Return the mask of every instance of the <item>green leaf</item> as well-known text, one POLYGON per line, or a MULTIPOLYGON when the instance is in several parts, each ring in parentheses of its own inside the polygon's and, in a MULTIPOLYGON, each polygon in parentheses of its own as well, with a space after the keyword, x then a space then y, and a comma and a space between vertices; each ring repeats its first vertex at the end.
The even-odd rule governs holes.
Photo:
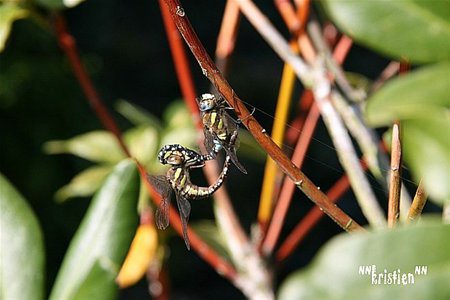
POLYGON ((81 172, 74 177, 69 184, 66 185, 61 188, 55 193, 55 197, 58 202, 63 202, 72 197, 84 197, 92 195, 96 191, 97 191, 112 168, 111 166, 93 166, 81 172))
POLYGON ((12 3, 2 3, 0 6, 0 52, 3 52, 8 37, 10 33, 12 25, 14 21, 28 17, 29 13, 28 10, 25 9, 16 4, 12 3))
POLYGON ((94 198, 78 230, 69 247, 49 299, 57 300, 80 299, 79 295, 85 295, 95 292, 95 296, 89 299, 113 299, 114 294, 108 289, 112 285, 111 281, 115 278, 124 259, 133 237, 138 221, 136 210, 139 187, 139 177, 135 163, 131 160, 127 159, 116 166, 94 198), (98 284, 97 291, 92 287, 98 284))
POLYGON ((377 92, 370 97, 367 101, 367 106, 365 112, 365 116, 368 123, 373 126, 377 126, 390 125, 393 121, 398 119, 402 120, 426 117, 437 118, 448 118, 450 106, 450 98, 448 95, 448 80, 450 77, 450 63, 441 63, 439 64, 422 68, 407 75, 397 77, 386 84, 377 92))
POLYGON ((88 160, 99 162, 110 163, 115 164, 125 157, 125 155, 122 151, 115 137, 110 133, 106 131, 94 131, 76 136, 68 140, 62 141, 59 140, 46 142, 44 145, 44 151, 49 154, 58 154, 67 153, 79 156, 88 160))
POLYGON ((44 299, 44 273, 45 259, 43 238, 40 226, 34 214, 26 201, 15 189, 4 176, 0 173, 0 291, 1 299, 6 300, 12 300, 19 299, 23 300, 32 299, 44 299))
MULTIPOLYGON (((372 233, 342 234, 330 241, 321 251, 309 267, 304 270, 296 272, 287 278, 280 288, 279 300, 304 299, 450 299, 450 238, 450 225, 423 222, 424 224, 391 230, 384 230, 372 233), (383 279, 380 284, 372 284, 372 276, 361 274, 365 266, 376 266, 375 274, 387 272, 412 273, 414 277, 414 283, 406 285, 395 283, 385 285, 383 279), (415 274, 417 267, 426 266, 427 274, 415 274)), ((376 274, 375 279, 380 278, 376 274)))
POLYGON ((448 1, 413 0, 394 1, 323 0, 322 3, 326 12, 339 28, 358 42, 384 54, 399 60, 405 59, 413 63, 435 62, 450 59, 450 9, 448 1))
POLYGON ((368 100, 365 115, 367 122, 374 126, 389 126, 396 120, 400 120, 402 125, 402 132, 404 159, 410 168, 417 182, 423 177, 425 187, 432 199, 441 204, 446 200, 450 199, 450 186, 447 181, 450 176, 450 141, 448 133, 450 129, 450 98, 448 94, 448 78, 450 78, 450 63, 442 63, 441 64, 423 68, 419 70, 392 80, 370 98, 368 100))
POLYGON ((158 133, 156 129, 145 125, 144 126, 140 125, 142 126, 132 128, 125 133, 124 136, 125 143, 126 143, 132 156, 145 166, 151 163, 157 163, 156 159, 159 143, 158 137, 158 133))
POLYGON ((445 201, 450 201, 450 186, 449 182, 450 174, 450 119, 436 119, 431 118, 427 119, 410 120, 402 122, 403 140, 403 151, 404 159, 411 170, 417 183, 422 179, 426 190, 432 200, 437 203, 443 205, 445 201))
POLYGON ((116 110, 122 115, 135 125, 139 126, 140 125, 147 125, 156 129, 159 131, 161 130, 161 123, 158 118, 148 112, 142 108, 125 100, 119 100, 115 105, 116 110))
POLYGON ((163 118, 166 125, 169 130, 175 128, 194 128, 193 121, 188 109, 183 101, 177 100, 179 101, 173 101, 167 108, 164 113, 163 118))

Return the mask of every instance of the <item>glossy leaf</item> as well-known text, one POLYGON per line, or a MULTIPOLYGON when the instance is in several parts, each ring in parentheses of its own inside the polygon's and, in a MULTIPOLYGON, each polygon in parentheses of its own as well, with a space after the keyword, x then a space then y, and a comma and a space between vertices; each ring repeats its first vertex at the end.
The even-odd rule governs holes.
POLYGON ((450 7, 448 1, 410 0, 394 1, 325 0, 321 2, 327 13, 340 29, 358 42, 374 50, 399 60, 405 59, 413 63, 435 62, 450 59, 450 7))
POLYGON ((409 120, 402 122, 404 159, 412 171, 416 182, 419 182, 422 178, 426 190, 432 200, 440 204, 450 200, 450 186, 449 182, 450 174, 450 119, 436 119, 430 118, 426 119, 409 120))
POLYGON ((29 15, 29 12, 25 9, 14 3, 2 3, 0 6, 0 53, 4 50, 5 45, 11 31, 12 25, 14 21, 25 18, 29 15))
POLYGON ((111 170, 113 168, 109 166, 95 166, 84 170, 78 174, 72 179, 70 183, 66 185, 61 188, 55 193, 55 197, 58 202, 63 202, 72 197, 83 197, 90 196, 96 192, 103 182, 105 178, 111 170))
POLYGON ((450 98, 448 94, 448 78, 450 78, 450 63, 443 63, 438 65, 427 67, 392 80, 370 98, 366 106, 365 117, 369 124, 375 126, 389 126, 396 120, 401 120, 402 128, 404 160, 411 169, 417 182, 423 177, 425 187, 431 198, 441 204, 444 199, 450 199, 450 187, 448 183, 450 176, 450 140, 448 134, 450 127, 450 98))
MULTIPOLYGON (((392 230, 384 230, 372 233, 342 234, 328 243, 317 256, 309 267, 304 270, 296 272, 287 278, 280 288, 279 299, 283 300, 302 299, 450 299, 450 239, 450 225, 425 222, 419 226, 414 226, 392 230), (363 275, 366 266, 376 266, 375 274, 387 272, 412 273, 414 277, 414 283, 406 285, 400 284, 396 281, 389 284, 384 284, 384 278, 377 284, 373 284, 371 274, 363 275), (426 266, 428 274, 416 275, 416 267, 426 266)), ((375 283, 379 276, 375 275, 375 283)))
POLYGON ((112 286, 111 282, 116 277, 133 237, 138 221, 136 210, 139 186, 139 178, 135 162, 127 159, 116 166, 94 198, 87 212, 68 249, 51 294, 50 300, 82 299, 78 296, 95 293, 90 299, 111 299, 115 295, 108 289, 112 286), (96 282, 100 285, 95 288, 96 282))
POLYGON ((1 299, 6 300, 14 300, 18 299, 25 300, 35 300, 44 299, 44 273, 45 259, 43 238, 40 226, 33 212, 26 201, 15 189, 1 173, 0 176, 0 291, 1 299))
POLYGON ((407 75, 398 77, 390 81, 368 99, 365 111, 365 116, 368 123, 373 126, 381 126, 390 125, 393 121, 398 119, 402 120, 420 118, 448 118, 450 106, 450 100, 448 88, 448 80, 450 77, 450 63, 442 63, 432 66, 422 68, 407 75))
POLYGON ((56 154, 69 153, 95 162, 116 163, 125 157, 115 137, 110 133, 106 131, 94 131, 76 136, 68 140, 60 141, 49 141, 44 144, 44 151, 49 154, 56 154))

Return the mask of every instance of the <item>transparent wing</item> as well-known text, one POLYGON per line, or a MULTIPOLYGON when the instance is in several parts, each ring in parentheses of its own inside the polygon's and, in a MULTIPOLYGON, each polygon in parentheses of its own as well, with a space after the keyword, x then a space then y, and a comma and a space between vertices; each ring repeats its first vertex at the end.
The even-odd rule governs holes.
POLYGON ((208 154, 215 158, 216 154, 217 154, 215 150, 215 145, 214 140, 217 139, 216 136, 211 133, 208 129, 204 128, 204 135, 205 137, 204 144, 208 154))
POLYGON ((188 235, 187 230, 187 224, 188 222, 191 209, 191 206, 188 200, 178 193, 176 193, 176 199, 180 215, 180 216, 182 227, 183 236, 187 249, 190 249, 190 244, 188 235))
POLYGON ((172 188, 170 184, 167 180, 166 177, 161 175, 159 176, 148 175, 147 177, 149 182, 150 182, 157 192, 161 195, 162 199, 159 206, 156 211, 155 216, 155 220, 156 224, 159 229, 164 229, 168 227, 169 223, 169 212, 170 202, 172 194, 172 188))

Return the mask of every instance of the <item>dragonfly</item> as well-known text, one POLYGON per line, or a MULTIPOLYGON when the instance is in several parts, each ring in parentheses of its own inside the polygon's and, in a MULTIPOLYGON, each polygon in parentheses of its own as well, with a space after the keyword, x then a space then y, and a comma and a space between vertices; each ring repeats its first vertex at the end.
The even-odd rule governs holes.
POLYGON ((227 107, 222 97, 218 98, 214 95, 209 93, 203 93, 197 100, 199 107, 204 128, 205 142, 204 140, 205 147, 209 155, 214 158, 221 149, 224 149, 227 155, 230 156, 232 162, 242 173, 247 174, 246 170, 237 158, 236 151, 239 145, 239 141, 237 137, 238 133, 238 125, 239 121, 235 121, 225 110, 233 108, 227 107))
POLYGON ((159 161, 163 164, 171 166, 165 175, 147 175, 149 181, 160 195, 162 199, 155 213, 155 220, 156 224, 159 229, 166 229, 169 224, 169 211, 170 203, 173 193, 175 195, 182 225, 183 236, 187 249, 190 249, 190 244, 187 232, 187 225, 191 210, 191 206, 189 200, 194 200, 209 197, 218 189, 222 186, 227 176, 231 158, 227 155, 221 172, 215 183, 207 187, 204 187, 193 184, 190 180, 189 170, 192 168, 198 168, 204 166, 209 157, 198 153, 192 150, 177 144, 163 146, 158 155, 159 161))

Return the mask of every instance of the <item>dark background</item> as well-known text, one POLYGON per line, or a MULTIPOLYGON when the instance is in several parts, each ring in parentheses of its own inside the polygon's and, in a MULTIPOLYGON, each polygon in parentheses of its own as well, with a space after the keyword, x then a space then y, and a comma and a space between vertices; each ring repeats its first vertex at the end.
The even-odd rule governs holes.
MULTIPOLYGON (((0 104, 1 148, 0 163, 1 171, 30 202, 43 228, 47 254, 47 284, 50 289, 67 247, 89 203, 89 199, 77 198, 60 205, 54 202, 53 193, 91 163, 69 155, 48 156, 43 153, 41 144, 52 139, 64 139, 102 127, 90 108, 61 51, 51 30, 46 30, 29 21, 17 21, 14 26, 5 50, 0 56, 0 104)), ((69 28, 76 39, 82 57, 100 94, 123 130, 131 126, 112 109, 115 101, 122 97, 145 108, 159 117, 169 103, 181 95, 174 71, 157 1, 113 1, 99 0, 84 2, 76 8, 65 11, 69 28)), ((228 76, 230 83, 241 98, 273 116, 283 66, 282 62, 243 17, 228 76)), ((172 299, 238 299, 244 296, 205 263, 192 251, 186 251, 183 240, 176 236, 169 241, 171 257, 167 260, 172 299)), ((234 206, 246 230, 255 222, 264 167, 264 163, 241 157, 249 173, 246 177, 233 168, 227 182, 234 206)), ((325 129, 320 122, 308 153, 303 170, 324 192, 343 174, 336 157, 325 129)), ((213 56, 225 1, 198 1, 183 1, 186 13, 209 53, 213 56)), ((324 218, 285 264, 276 268, 276 285, 292 271, 306 265, 321 246, 331 237, 341 231, 330 219, 324 218)), ((352 50, 345 66, 346 70, 359 73, 374 79, 388 62, 356 45, 352 50)), ((297 190, 281 238, 285 237, 313 205, 297 190)), ((348 191, 338 204, 359 222, 365 224, 352 193, 348 191)), ((211 204, 207 201, 194 203, 191 221, 213 218, 211 204)), ((209 91, 209 84, 189 52, 197 93, 209 91)), ((147 299, 147 284, 143 281, 135 287, 121 292, 122 299, 147 299)), ((287 31, 271 2, 258 5, 287 38, 287 31)), ((253 115, 269 130, 274 119, 258 111, 253 115)), ((386 199, 376 182, 372 182, 382 202, 386 199)), ((293 100, 291 118, 297 114, 297 103, 293 100)), ((300 96, 301 88, 296 89, 296 97, 300 96)))

